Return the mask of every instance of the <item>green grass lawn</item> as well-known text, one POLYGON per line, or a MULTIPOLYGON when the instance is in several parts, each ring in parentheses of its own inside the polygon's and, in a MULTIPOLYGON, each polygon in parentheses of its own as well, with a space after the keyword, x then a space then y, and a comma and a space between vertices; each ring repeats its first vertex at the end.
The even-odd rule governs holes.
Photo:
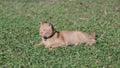
POLYGON ((0 0, 0 68, 119 68, 120 66, 120 1, 118 0, 40 0, 42 1, 36 0, 13 0, 9 1, 5 0, 0 0), (37 43, 41 41, 41 37, 39 35, 39 22, 41 21, 45 21, 50 22, 54 25, 56 30, 79 30, 84 31, 88 33, 96 32, 97 35, 96 38, 97 43, 95 45, 91 46, 84 46, 84 44, 77 46, 59 47, 54 50, 55 51, 50 51, 43 46, 39 47, 35 49, 33 46, 37 43))

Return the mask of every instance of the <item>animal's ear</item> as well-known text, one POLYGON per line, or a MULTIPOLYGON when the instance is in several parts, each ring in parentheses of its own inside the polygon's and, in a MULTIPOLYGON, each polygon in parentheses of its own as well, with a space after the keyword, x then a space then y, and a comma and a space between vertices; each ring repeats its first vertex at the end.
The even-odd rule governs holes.
POLYGON ((42 25, 45 23, 41 21, 40 22, 39 24, 42 25))
POLYGON ((49 23, 47 23, 48 27, 52 28, 53 31, 54 29, 53 24, 49 23))
POLYGON ((52 24, 51 23, 47 23, 48 25, 48 26, 52 27, 52 24))

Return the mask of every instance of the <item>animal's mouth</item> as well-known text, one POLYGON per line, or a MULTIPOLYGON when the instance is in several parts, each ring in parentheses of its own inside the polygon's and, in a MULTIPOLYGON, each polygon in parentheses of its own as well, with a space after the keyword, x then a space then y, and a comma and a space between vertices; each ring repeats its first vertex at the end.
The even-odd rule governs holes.
POLYGON ((42 37, 45 39, 47 39, 51 37, 51 35, 43 35, 42 37))
POLYGON ((43 36, 45 37, 42 38, 47 39, 48 37, 43 36))
POLYGON ((55 30, 54 32, 50 34, 46 34, 42 35, 41 36, 45 39, 51 38, 53 36, 55 36, 53 35, 57 32, 55 30))
POLYGON ((40 36, 44 37, 50 37, 46 34, 40 36))

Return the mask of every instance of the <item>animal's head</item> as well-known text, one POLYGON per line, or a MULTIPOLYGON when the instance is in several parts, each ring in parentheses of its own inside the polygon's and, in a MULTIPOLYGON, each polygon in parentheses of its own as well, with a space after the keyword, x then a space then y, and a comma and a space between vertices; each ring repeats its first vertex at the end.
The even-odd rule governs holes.
POLYGON ((51 36, 54 32, 54 28, 52 24, 50 23, 48 23, 40 22, 40 35, 43 37, 47 37, 51 36))

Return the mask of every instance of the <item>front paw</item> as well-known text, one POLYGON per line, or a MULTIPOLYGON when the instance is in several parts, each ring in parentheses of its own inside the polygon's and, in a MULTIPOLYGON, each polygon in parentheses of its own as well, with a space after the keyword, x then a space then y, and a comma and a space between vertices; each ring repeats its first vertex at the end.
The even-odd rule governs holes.
POLYGON ((49 48, 48 49, 52 47, 48 45, 46 45, 45 48, 49 48))
POLYGON ((40 45, 36 44, 35 43, 34 48, 35 48, 40 45))
POLYGON ((39 46, 43 46, 40 44, 35 44, 34 47, 35 48, 39 46))
POLYGON ((35 48, 39 46, 43 46, 45 45, 41 42, 42 43, 35 44, 34 47, 35 48))

